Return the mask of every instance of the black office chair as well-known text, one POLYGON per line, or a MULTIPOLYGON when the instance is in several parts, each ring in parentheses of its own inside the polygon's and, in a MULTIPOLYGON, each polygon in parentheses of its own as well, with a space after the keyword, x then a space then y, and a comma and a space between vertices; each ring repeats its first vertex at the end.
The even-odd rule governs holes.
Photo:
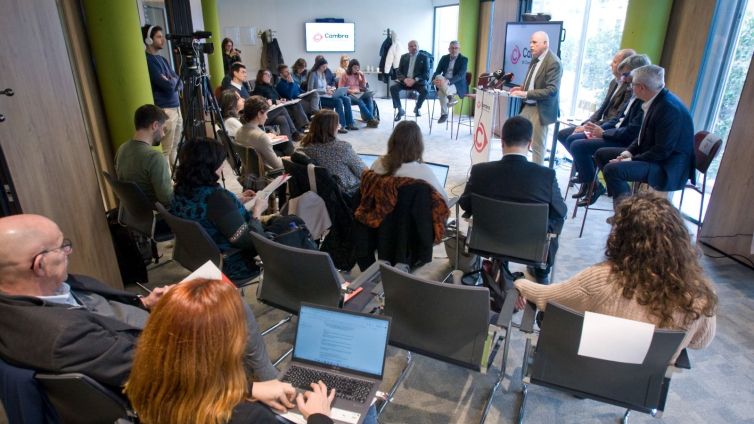
POLYGON ((158 213, 144 193, 135 183, 131 182, 121 181, 104 171, 102 173, 108 183, 115 193, 119 200, 118 221, 120 224, 146 237, 152 241, 154 262, 157 262, 159 258, 155 243, 173 239, 173 234, 166 231, 157 231, 158 213))
MULTIPOLYGON (((532 344, 531 337, 527 337, 522 369, 523 383, 523 393, 518 422, 522 423, 524 418, 529 384, 542 386, 617 406, 627 408, 623 418, 623 423, 627 423, 629 414, 632 410, 650 414, 655 417, 660 417, 664 409, 670 382, 669 364, 685 335, 683 331, 655 329, 649 349, 642 364, 631 364, 587 357, 578 354, 584 319, 584 315, 557 304, 549 303, 536 346, 532 344)), ((531 320, 526 320, 530 325, 521 325, 522 331, 532 334, 531 320)), ((529 304, 526 314, 531 317, 533 309, 529 304)))
POLYGON ((467 234, 468 251, 482 255, 494 257, 504 261, 542 267, 547 265, 550 245, 557 235, 548 232, 549 205, 542 203, 520 203, 493 199, 473 193, 472 198, 473 218, 467 234))
POLYGON ((35 371, 31 369, 18 367, 10 364, 0 358, 0 401, 4 410, 5 416, 10 423, 42 423, 57 424, 61 422, 55 409, 43 389, 34 377, 35 371))
MULTIPOLYGON (((210 260, 219 268, 222 269, 223 259, 241 252, 237 249, 232 249, 222 253, 215 243, 198 222, 180 218, 170 213, 160 204, 156 202, 156 207, 175 235, 175 245, 173 251, 173 259, 186 269, 193 272, 210 260)), ((254 275, 242 280, 232 280, 239 289, 249 285, 258 277, 254 275)))
POLYGON ((136 415, 132 410, 126 399, 122 397, 85 375, 76 373, 62 374, 48 374, 38 373, 34 376, 46 393, 51 402, 54 406, 63 423, 90 424, 98 424, 120 422, 138 422, 136 415))
MULTIPOLYGON (((489 357, 484 357, 491 320, 489 302, 489 292, 487 288, 446 284, 425 280, 383 264, 380 267, 385 303, 384 314, 392 318, 389 344, 409 351, 408 364, 391 390, 380 411, 389 403, 413 363, 411 353, 413 352, 468 369, 485 372, 492 364, 498 349, 488 351, 489 357)), ((511 322, 516 295, 511 291, 498 317, 492 323, 505 331, 503 357, 497 379, 487 400, 480 422, 485 421, 494 396, 504 377, 507 360, 511 322)))
MULTIPOLYGON (((266 330, 262 331, 262 335, 266 335, 290 321, 293 315, 297 315, 302 302, 339 308, 343 307, 344 291, 341 286, 344 281, 334 266, 330 256, 324 252, 297 248, 278 243, 255 233, 252 236, 255 247, 261 259, 263 269, 261 281, 257 290, 257 299, 263 303, 289 313, 286 317, 266 330)), ((368 296, 361 296, 358 302, 347 305, 346 309, 360 311, 368 300, 368 296)), ((370 273, 366 272, 357 280, 350 285, 355 288, 368 278, 370 273)), ((274 365, 280 363, 292 350, 292 348, 275 361, 274 365)), ((365 285, 362 289, 366 292, 374 286, 365 285)))

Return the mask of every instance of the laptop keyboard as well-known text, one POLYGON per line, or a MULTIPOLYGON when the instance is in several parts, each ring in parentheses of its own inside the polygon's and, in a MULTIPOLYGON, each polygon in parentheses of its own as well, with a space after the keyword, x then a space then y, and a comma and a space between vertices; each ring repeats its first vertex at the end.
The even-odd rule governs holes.
POLYGON ((281 380, 288 383, 297 388, 304 390, 311 390, 311 384, 320 380, 324 382, 329 389, 334 388, 336 391, 336 397, 346 400, 362 403, 366 402, 371 390, 372 383, 368 381, 356 379, 330 373, 292 365, 287 371, 281 380))

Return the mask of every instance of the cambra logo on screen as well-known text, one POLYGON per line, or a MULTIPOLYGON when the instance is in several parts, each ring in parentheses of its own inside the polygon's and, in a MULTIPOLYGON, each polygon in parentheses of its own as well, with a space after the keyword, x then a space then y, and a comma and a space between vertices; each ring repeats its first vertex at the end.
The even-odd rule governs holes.
POLYGON ((351 37, 347 34, 337 33, 325 33, 324 35, 320 33, 317 33, 313 35, 313 39, 315 42, 319 42, 323 39, 347 39, 351 37))

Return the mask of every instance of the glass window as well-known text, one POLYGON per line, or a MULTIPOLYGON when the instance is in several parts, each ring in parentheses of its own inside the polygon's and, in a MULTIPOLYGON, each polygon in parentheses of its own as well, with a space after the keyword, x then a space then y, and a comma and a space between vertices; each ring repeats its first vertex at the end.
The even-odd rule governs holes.
POLYGON ((555 0, 532 0, 532 13, 546 13, 551 15, 553 21, 563 21, 563 26, 566 32, 565 39, 561 44, 560 56, 563 66, 563 77, 561 81, 560 100, 561 115, 567 117, 587 118, 597 108, 604 97, 610 81, 613 77, 609 66, 614 54, 619 48, 623 30, 628 0, 573 0, 566 2, 555 0))
POLYGON ((451 5, 447 6, 435 7, 434 24, 434 32, 432 52, 435 58, 435 62, 439 61, 439 57, 447 53, 448 46, 451 41, 457 40, 458 34, 458 27, 459 5, 451 5))

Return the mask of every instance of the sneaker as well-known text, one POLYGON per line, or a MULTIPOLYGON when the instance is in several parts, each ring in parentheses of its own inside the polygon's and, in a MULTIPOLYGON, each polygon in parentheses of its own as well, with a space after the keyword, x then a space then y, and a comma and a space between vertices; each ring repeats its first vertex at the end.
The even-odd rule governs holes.
POLYGON ((447 121, 448 115, 446 114, 442 114, 439 118, 437 122, 438 124, 445 123, 447 121))
POLYGON ((453 106, 459 102, 459 100, 457 96, 455 95, 452 95, 448 96, 448 106, 453 106))
POLYGON ((349 132, 346 129, 340 128, 336 131, 340 134, 346 134, 349 132))
POLYGON ((351 131, 356 131, 360 129, 354 124, 353 124, 346 127, 346 130, 351 131))
POLYGON ((379 121, 375 119, 372 119, 367 121, 367 127, 370 128, 377 128, 379 125, 379 121))
POLYGON ((401 109, 399 109, 395 116, 394 121, 396 122, 400 121, 403 116, 405 115, 405 111, 401 109))

